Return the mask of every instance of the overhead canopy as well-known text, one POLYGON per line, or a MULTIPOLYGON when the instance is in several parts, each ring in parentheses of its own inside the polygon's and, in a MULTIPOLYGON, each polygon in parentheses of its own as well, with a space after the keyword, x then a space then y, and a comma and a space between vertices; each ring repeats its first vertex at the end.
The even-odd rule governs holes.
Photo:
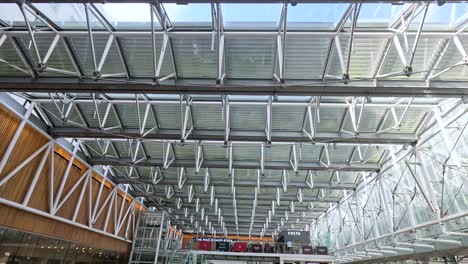
POLYGON ((104 3, 84 4, 79 1, 35 1, 23 4, 0 3, 0 90, 9 92, 21 101, 36 101, 36 113, 48 126, 51 135, 79 141, 90 163, 110 168, 108 176, 118 183, 127 185, 134 196, 143 197, 148 205, 167 210, 185 230, 213 232, 270 235, 279 230, 289 228, 308 230, 310 223, 351 192, 367 178, 378 174, 392 155, 403 154, 408 147, 418 144, 419 136, 434 126, 431 112, 436 107, 447 109, 468 94, 468 73, 466 63, 468 4, 452 0, 442 6, 414 1, 366 1, 362 4, 349 1, 300 1, 283 4, 276 1, 222 1, 213 4, 208 1, 187 1, 187 5, 174 1, 108 1, 104 3))

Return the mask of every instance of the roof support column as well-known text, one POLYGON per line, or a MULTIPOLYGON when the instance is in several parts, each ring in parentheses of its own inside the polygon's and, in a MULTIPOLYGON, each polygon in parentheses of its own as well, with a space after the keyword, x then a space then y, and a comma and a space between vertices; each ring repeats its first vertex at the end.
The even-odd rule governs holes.
POLYGON ((280 18, 278 25, 276 40, 276 57, 278 61, 274 62, 276 67, 273 75, 274 79, 280 83, 284 83, 285 79, 285 74, 286 58, 285 60, 286 54, 286 49, 287 27, 287 16, 288 2, 284 2, 280 18))
POLYGON ((151 14, 151 28, 152 46, 153 68, 153 74, 154 72, 153 80, 155 85, 161 82, 171 78, 177 79, 177 72, 173 50, 172 43, 169 33, 170 30, 172 30, 172 24, 162 4, 159 0, 155 0, 150 4, 151 14), (163 37, 159 56, 159 60, 157 57, 156 40, 154 22, 155 22, 154 17, 155 15, 158 20, 163 30, 163 37), (167 49, 169 49, 169 55, 171 56, 171 60, 173 71, 174 72, 166 76, 161 77, 161 73, 162 67, 166 54, 167 49))
POLYGON ((217 75, 216 84, 222 84, 224 81, 226 76, 225 71, 224 37, 224 26, 221 5, 219 2, 215 4, 216 6, 215 12, 212 11, 215 16, 216 20, 216 29, 217 59, 217 75))

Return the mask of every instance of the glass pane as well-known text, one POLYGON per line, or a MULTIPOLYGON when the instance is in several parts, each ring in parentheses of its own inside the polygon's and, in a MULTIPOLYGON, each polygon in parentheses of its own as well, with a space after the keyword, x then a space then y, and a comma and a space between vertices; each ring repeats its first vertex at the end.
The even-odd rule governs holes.
MULTIPOLYGON (((13 4, 7 3, 5 4, 0 4, 0 20, 4 22, 10 26, 26 26, 24 18, 17 4, 13 4)), ((26 12, 26 16, 27 16, 30 22, 33 27, 43 26, 45 25, 41 22, 43 21, 38 20, 32 15, 30 13, 26 12)))
POLYGON ((379 3, 370 3, 362 5, 358 18, 357 25, 359 27, 387 27, 395 21, 401 14, 405 10, 411 5, 409 4, 399 5, 379 3))
MULTIPOLYGON (((108 3, 106 4, 97 4, 95 5, 107 20, 114 28, 118 30, 145 29, 151 29, 151 24, 150 5, 141 3, 108 3)), ((158 20, 155 15, 155 25, 160 28, 158 20)))
MULTIPOLYGON (((86 19, 85 8, 83 4, 74 4, 52 3, 48 3, 46 4, 34 4, 39 10, 56 24, 60 27, 67 29, 86 29, 87 27, 86 19)), ((94 29, 104 29, 103 25, 90 12, 91 27, 94 29)))
POLYGON ((460 17, 464 16, 468 11, 468 4, 464 3, 449 3, 439 7, 434 4, 430 5, 426 19, 424 27, 434 29, 439 28, 444 29, 449 28, 453 28, 460 17))
MULTIPOLYGON (((431 4, 428 11, 424 25, 423 29, 438 30, 442 30, 453 29, 457 27, 457 25, 465 19, 468 12, 468 3, 448 3, 442 6, 438 6, 437 4, 431 4)), ((422 18, 423 11, 411 22, 410 29, 415 30, 417 29, 422 18)))
POLYGON ((0 19, 4 22, 11 26, 21 26, 25 25, 24 18, 19 9, 18 5, 16 4, 0 4, 0 19))
POLYGON ((164 4, 164 7, 169 18, 171 22, 174 27, 211 27, 211 4, 190 4, 186 5, 170 4, 164 4))
POLYGON ((348 7, 348 4, 298 4, 297 6, 288 6, 287 26, 288 30, 290 29, 294 30, 307 29, 318 29, 327 30, 334 29, 343 16, 345 11, 348 7))
POLYGON ((272 29, 276 28, 281 15, 282 5, 280 4, 221 4, 224 26, 227 29, 272 29))

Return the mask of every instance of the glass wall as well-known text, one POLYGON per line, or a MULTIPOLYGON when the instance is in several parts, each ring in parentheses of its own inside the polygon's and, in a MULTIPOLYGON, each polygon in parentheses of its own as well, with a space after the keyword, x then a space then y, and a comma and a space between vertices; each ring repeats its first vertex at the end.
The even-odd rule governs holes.
POLYGON ((6 228, 0 227, 0 264, 9 263, 40 263, 45 264, 74 263, 126 263, 126 257, 116 252, 105 250, 90 246, 57 239, 28 233, 6 228))

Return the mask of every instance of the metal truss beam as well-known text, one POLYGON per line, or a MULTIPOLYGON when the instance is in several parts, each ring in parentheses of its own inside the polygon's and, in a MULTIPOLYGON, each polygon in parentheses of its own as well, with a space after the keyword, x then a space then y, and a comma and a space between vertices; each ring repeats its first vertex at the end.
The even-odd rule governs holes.
MULTIPOLYGON (((248 227, 250 223, 250 219, 246 219, 244 218, 249 218, 252 216, 249 214, 239 214, 238 216, 239 220, 238 221, 239 227, 243 226, 248 227)), ((259 218, 254 220, 254 223, 258 224, 262 223, 262 225, 265 221, 264 220, 267 215, 261 214, 262 215, 256 214, 254 215, 259 218)), ((274 226, 281 223, 280 219, 271 219, 273 220, 269 223, 274 226)), ((224 222, 226 226, 235 226, 235 221, 233 220, 231 221, 226 221, 224 222)), ((223 215, 226 217, 233 217, 235 216, 231 214, 229 215, 223 215)), ((182 218, 184 214, 175 214, 182 218)), ((209 215, 209 217, 215 217, 215 215, 209 215)))
MULTIPOLYGON (((320 98, 314 97, 310 100, 304 98, 297 100, 290 98, 286 101, 282 101, 272 100, 271 102, 262 98, 249 98, 249 100, 234 100, 227 96, 223 96, 223 98, 218 100, 215 99, 211 100, 205 98, 201 99, 193 96, 190 101, 190 105, 215 105, 221 107, 225 107, 226 105, 247 106, 251 105, 268 106, 270 103, 272 107, 288 107, 292 106, 301 107, 310 107, 312 111, 316 108, 320 110, 320 107, 327 108, 342 108, 349 107, 349 101, 341 99, 333 100, 320 100, 320 98)), ((119 95, 119 99, 115 99, 103 94, 96 94, 95 97, 99 97, 103 96, 105 101, 109 103, 113 106, 120 104, 135 104, 135 98, 134 94, 123 94, 119 95)), ((22 96, 37 103, 52 103, 63 98, 60 96, 38 93, 33 96, 30 94, 22 94, 22 96)), ((166 98, 162 99, 150 99, 145 97, 145 103, 152 105, 184 105, 187 103, 184 99, 183 101, 166 98)), ((393 100, 396 102, 375 102, 370 98, 365 103, 366 106, 374 108, 385 108, 402 106, 402 104, 398 102, 403 100, 393 100)), ((94 103, 95 99, 87 94, 78 94, 74 97, 73 102, 78 104, 83 103, 94 103)), ((411 107, 418 108, 432 108, 438 105, 437 103, 427 103, 415 101, 412 101, 411 107)))
MULTIPOLYGON (((329 202, 334 203, 339 201, 341 199, 332 197, 326 198, 322 198, 312 197, 308 196, 303 198, 303 202, 329 202)), ((157 198, 165 198, 165 196, 141 193, 142 192, 133 192, 133 197, 157 198)), ((276 199, 275 195, 258 195, 257 198, 258 201, 270 201, 276 199)), ((283 195, 281 198, 282 201, 297 201, 296 195, 283 195)), ((253 200, 255 196, 249 195, 236 195, 236 200, 253 200)), ((232 200, 232 195, 228 194, 217 194, 216 197, 218 199, 232 200)), ((195 193, 195 198, 205 199, 209 198, 210 194, 205 194, 195 193)), ((188 194, 179 192, 173 195, 173 197, 178 198, 178 197, 182 198, 186 198, 188 194)))
MULTIPOLYGON (((318 214, 327 211, 327 208, 321 207, 313 208, 313 210, 309 209, 307 206, 303 206, 297 203, 296 212, 309 212, 318 214)), ((232 202, 225 203, 222 199, 219 203, 219 206, 223 206, 222 211, 222 215, 227 215, 234 211, 234 210, 228 206, 232 206, 232 202)), ((257 207, 256 212, 262 214, 266 214, 270 211, 269 206, 258 204, 257 207)), ((249 205, 237 205, 236 208, 240 212, 246 211, 251 212, 253 206, 249 205)), ((278 213, 284 213, 284 211, 290 210, 289 206, 285 205, 283 206, 279 206, 275 212, 277 215, 281 215, 278 213)), ((184 208, 185 207, 191 210, 188 211, 192 213, 194 212, 195 205, 191 204, 184 204, 184 208)), ((155 206, 160 206, 159 204, 151 202, 147 203, 148 207, 155 206)), ((208 214, 212 214, 212 212, 208 212, 208 214)), ((166 206, 168 204, 166 201, 166 206)))
MULTIPOLYGON (((251 215, 251 208, 238 213, 237 215, 239 219, 243 217, 250 217, 251 215)), ((256 209, 256 216, 261 217, 263 218, 268 216, 268 210, 262 210, 259 208, 260 209, 256 209)), ((295 212, 301 213, 302 212, 311 212, 316 213, 317 216, 319 214, 325 211, 323 209, 314 211, 310 211, 310 210, 306 208, 301 208, 303 209, 299 209, 295 212)), ((231 212, 229 212, 223 211, 222 215, 226 218, 227 217, 231 217, 235 215, 231 212)), ((288 208, 286 208, 277 212, 279 213, 275 215, 281 218, 284 214, 284 211, 288 211, 288 208)), ((184 214, 183 210, 176 210, 178 211, 173 211, 172 215, 184 215, 184 214)), ((213 212, 208 212, 204 213, 210 217, 218 216, 217 215, 217 214, 213 212)), ((292 220, 293 219, 297 218, 301 218, 303 217, 299 214, 295 215, 291 215, 292 220)), ((196 213, 196 212, 192 210, 191 212, 189 209, 189 214, 191 214, 196 213)), ((250 222, 250 218, 248 221, 250 222)), ((243 221, 238 221, 241 222, 243 221)))
POLYGON ((462 233, 467 225, 459 220, 468 216, 466 209, 467 200, 459 198, 466 196, 465 172, 457 157, 463 152, 466 139, 458 140, 465 135, 467 106, 459 100, 451 102, 450 108, 441 113, 440 107, 436 107, 431 111, 434 115, 432 123, 426 126, 414 147, 401 149, 397 156, 395 150, 390 150, 390 158, 384 163, 380 173, 364 176, 355 193, 346 192, 341 202, 321 216, 312 224, 313 236, 318 239, 323 231, 332 236, 333 253, 339 256, 339 262, 346 263, 353 262, 353 258, 359 255, 373 263, 398 257, 402 259, 411 259, 414 253, 419 253, 422 249, 432 252, 442 249, 461 250, 464 245, 461 237, 453 234, 462 233), (441 228, 442 235, 432 236, 425 232, 431 232, 441 228), (439 186, 450 195, 436 195, 439 186), (418 215, 428 213, 428 218, 421 219, 418 215), (417 206, 412 201, 416 199, 419 201, 417 206), (344 225, 342 219, 349 223, 344 225))
MULTIPOLYGON (((354 171, 368 171, 372 172, 380 170, 379 164, 375 163, 359 164, 333 163, 329 166, 325 166, 319 162, 298 162, 298 170, 325 170, 354 171)), ((119 166, 132 165, 133 163, 132 158, 122 158, 118 159, 110 158, 90 158, 89 162, 95 165, 114 165, 119 166)), ((291 169, 291 164, 287 161, 274 161, 270 162, 264 162, 264 168, 267 170, 286 170, 291 169)), ((233 168, 242 169, 256 169, 260 168, 260 161, 233 161, 233 168)), ((201 166, 204 168, 220 168, 229 169, 229 161, 209 160, 205 160, 201 166)), ((164 166, 164 160, 150 158, 137 163, 136 166, 143 166, 160 167, 164 166)), ((171 167, 182 167, 186 168, 195 167, 195 160, 190 160, 176 159, 171 165, 171 167)))
MULTIPOLYGON (((356 136, 345 133, 321 132, 316 132, 313 141, 305 134, 301 132, 275 132, 271 131, 271 142, 286 143, 304 142, 305 143, 322 143, 320 142, 351 144, 413 144, 417 142, 416 138, 413 134, 405 133, 384 133, 380 134, 372 133, 360 133, 356 136)), ((106 138, 115 139, 119 137, 123 139, 134 138, 140 138, 141 136, 139 129, 111 129, 103 131, 98 128, 53 128, 50 132, 52 136, 59 137, 85 139, 106 138)), ((225 139, 225 130, 209 130, 193 129, 184 142, 188 143, 191 141, 201 141, 218 142, 223 143, 225 139)), ((230 142, 263 142, 266 137, 266 132, 260 131, 235 131, 231 130, 229 136, 230 142)), ((161 129, 146 135, 143 140, 153 141, 157 140, 162 141, 180 140, 181 136, 181 130, 176 130, 161 129)))
POLYGON ((129 83, 123 79, 118 81, 102 79, 97 80, 72 78, 58 78, 40 77, 36 78, 14 77, 0 77, 0 91, 7 92, 62 92, 87 93, 91 92, 108 93, 134 93, 175 94, 212 94, 272 95, 307 96, 366 96, 389 97, 442 97, 459 98, 463 96, 468 96, 468 82, 464 81, 389 81, 355 81, 347 85, 336 83, 327 84, 320 81, 302 81, 286 80, 284 85, 278 85, 269 80, 226 80, 223 84, 213 85, 213 81, 208 79, 188 79, 166 80, 155 85, 151 79, 135 78, 129 83))
MULTIPOLYGON (((342 183, 326 183, 314 182, 314 188, 321 189, 334 189, 338 190, 343 189, 349 189, 351 190, 356 188, 356 184, 342 183)), ((120 178, 116 178, 115 182, 122 184, 152 184, 152 180, 148 179, 138 179, 120 178)), ((227 181, 223 180, 215 180, 220 178, 211 176, 212 178, 210 182, 210 186, 221 187, 231 187, 231 183, 227 181)), ((235 183, 235 187, 251 187, 257 184, 257 180, 236 180, 235 183)), ((282 183, 274 181, 267 181, 264 180, 260 182, 262 188, 276 188, 282 183)), ((185 183, 187 185, 200 186, 204 186, 203 180, 199 179, 194 179, 189 177, 185 183)), ((287 187, 296 188, 309 188, 305 182, 290 182, 287 187)), ((157 185, 177 185, 176 179, 163 179, 157 185)))
MULTIPOLYGON (((18 139, 23 133, 26 125, 33 129, 26 137, 40 136, 48 140, 45 144, 24 160, 0 181, 0 186, 4 185, 20 171, 27 164, 32 165, 31 161, 41 153, 42 158, 37 167, 31 167, 35 172, 24 198, 22 202, 14 201, 4 198, 0 198, 0 203, 61 222, 118 239, 130 242, 127 231, 124 236, 118 235, 124 226, 125 221, 129 223, 135 213, 135 206, 142 207, 141 203, 129 195, 116 184, 109 181, 105 183, 107 174, 102 172, 101 168, 94 167, 87 163, 78 152, 78 142, 74 142, 74 146, 65 140, 57 140, 48 135, 39 120, 31 114, 35 107, 35 103, 30 104, 26 110, 9 96, 2 94, 0 98, 0 105, 19 119, 18 127, 0 162, 0 171, 2 171, 5 165, 18 151, 25 151, 17 148, 18 139), (43 199, 50 201, 47 209, 37 209, 30 206, 30 201, 37 198, 34 194, 40 179, 45 177, 49 183, 45 191, 40 193, 44 195, 43 199), (101 189, 104 183, 109 190, 105 203, 100 204, 101 190, 96 199, 91 197, 92 184, 93 178, 100 181, 101 189), (114 222, 114 230, 106 229, 109 217, 106 217, 105 225, 102 229, 95 226, 96 220, 105 210, 109 216, 112 209, 115 213, 114 222), (69 157, 67 161, 67 166, 62 168, 63 172, 54 165, 56 152, 69 157), (83 173, 78 179, 71 177, 71 169, 75 161, 83 165, 83 173), (73 207, 73 214, 66 216, 61 215, 59 210, 64 207, 73 207), (81 206, 85 193, 89 193, 87 209, 81 206), (58 190, 54 190, 54 181, 59 173, 63 175, 58 183, 58 190), (88 217, 85 222, 77 222, 78 213, 88 217), (120 211, 117 217, 118 206, 117 202, 112 203, 118 199, 122 199, 120 211), (78 197, 70 198, 75 191, 80 193, 78 197), (124 215, 123 206, 127 202, 128 208, 124 215), (44 169, 47 162, 48 172, 44 173, 44 169), (65 186, 69 186, 65 192, 65 186), (107 204, 110 199, 111 205, 107 204), (97 212, 98 207, 102 208, 97 212)), ((130 223, 125 226, 129 230, 130 223)))
MULTIPOLYGON (((300 4, 303 3, 331 3, 329 2, 338 3, 350 3, 363 2, 359 0, 338 0, 334 1, 326 0, 297 0, 296 2, 300 4)), ((217 0, 217 2, 222 3, 279 3, 275 0, 252 0, 254 1, 246 0, 217 0)), ((184 1, 176 0, 159 0, 160 3, 182 3, 186 4, 195 3, 211 3, 211 0, 182 0, 184 1)), ((107 0, 106 3, 152 3, 154 0, 134 0, 136 1, 128 0, 107 0)), ((366 0, 366 3, 388 3, 401 4, 403 0, 366 0)), ((61 3, 87 3, 90 1, 84 0, 54 0, 54 2, 61 3)), ((30 0, 27 2, 34 3, 50 3, 50 0, 30 0)), ((465 0, 447 0, 444 2, 451 3, 461 3, 465 0)), ((405 0, 404 2, 413 3, 417 3, 422 1, 419 0, 405 0)), ((0 3, 11 3, 11 0, 0 0, 0 3)))

